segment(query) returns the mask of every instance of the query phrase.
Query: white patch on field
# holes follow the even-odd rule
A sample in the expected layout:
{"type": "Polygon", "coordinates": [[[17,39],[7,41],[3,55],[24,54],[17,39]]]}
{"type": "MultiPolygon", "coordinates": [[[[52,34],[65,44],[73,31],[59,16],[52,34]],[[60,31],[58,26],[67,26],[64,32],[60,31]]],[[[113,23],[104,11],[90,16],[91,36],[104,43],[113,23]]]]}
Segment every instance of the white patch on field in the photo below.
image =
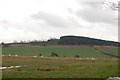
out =
{"type": "Polygon", "coordinates": [[[11,66],[9,67],[0,67],[0,70],[7,69],[17,68],[24,67],[22,66],[11,66]]]}
{"type": "Polygon", "coordinates": [[[38,56],[33,56],[36,57],[38,56]]]}
{"type": "Polygon", "coordinates": [[[18,55],[15,55],[16,58],[18,55]]]}

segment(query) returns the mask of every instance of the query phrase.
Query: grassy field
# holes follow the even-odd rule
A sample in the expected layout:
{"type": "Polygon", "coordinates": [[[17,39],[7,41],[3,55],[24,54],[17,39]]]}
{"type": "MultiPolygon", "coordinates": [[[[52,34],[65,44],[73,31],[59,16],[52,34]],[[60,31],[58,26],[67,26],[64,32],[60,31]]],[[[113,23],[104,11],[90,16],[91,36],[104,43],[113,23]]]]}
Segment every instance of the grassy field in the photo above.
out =
{"type": "MultiPolygon", "coordinates": [[[[26,55],[34,55],[39,56],[41,52],[42,56],[50,56],[52,52],[54,52],[58,54],[60,58],[61,57],[65,57],[63,56],[70,57],[75,57],[75,55],[78,55],[82,58],[87,58],[85,57],[93,58],[91,57],[96,58],[112,58],[108,56],[100,53],[100,52],[95,51],[93,48],[89,47],[74,47],[66,46],[68,47],[64,46],[44,46],[40,47],[11,47],[3,48],[3,54],[11,54],[26,55]]],[[[114,52],[116,49],[114,51],[114,49],[113,47],[114,52]]]]}
{"type": "Polygon", "coordinates": [[[113,47],[115,48],[111,47],[98,47],[96,48],[102,51],[111,53],[115,55],[118,55],[118,49],[120,48],[115,47],[117,48],[113,47]]]}
{"type": "MultiPolygon", "coordinates": [[[[11,69],[7,69],[3,70],[3,78],[108,78],[109,76],[113,77],[120,76],[118,72],[118,60],[116,59],[98,52],[94,49],[90,47],[84,46],[85,47],[65,46],[42,46],[36,47],[38,46],[31,47],[9,47],[3,48],[3,54],[5,54],[5,56],[3,56],[3,62],[2,66],[8,67],[13,66],[24,66],[20,68],[11,69]],[[41,52],[42,56],[50,56],[52,52],[54,52],[58,54],[60,56],[56,59],[54,58],[50,58],[40,57],[39,55],[41,52]],[[75,59],[75,55],[78,55],[82,58],[75,59]],[[12,54],[18,54],[18,56],[8,56],[8,54],[14,55],[12,54]],[[64,59],[61,57],[66,56],[64,59]],[[33,56],[37,56],[38,57],[33,57],[33,56]],[[73,59],[68,59],[68,58],[72,58],[73,59]],[[96,59],[91,59],[94,58],[96,59]]],[[[117,52],[117,48],[112,48],[100,47],[97,47],[98,49],[108,52],[114,51],[112,52],[115,53],[117,52]]]]}
{"type": "Polygon", "coordinates": [[[48,59],[37,57],[36,58],[32,57],[27,57],[17,56],[19,57],[11,56],[4,56],[3,59],[3,66],[18,66],[22,66],[24,67],[13,69],[9,69],[3,70],[3,78],[108,78],[110,76],[120,76],[118,72],[118,61],[117,59],[113,59],[105,60],[104,59],[98,60],[91,60],[83,59],[85,60],[73,59],[48,59]],[[47,70],[49,71],[44,71],[47,70]]]}

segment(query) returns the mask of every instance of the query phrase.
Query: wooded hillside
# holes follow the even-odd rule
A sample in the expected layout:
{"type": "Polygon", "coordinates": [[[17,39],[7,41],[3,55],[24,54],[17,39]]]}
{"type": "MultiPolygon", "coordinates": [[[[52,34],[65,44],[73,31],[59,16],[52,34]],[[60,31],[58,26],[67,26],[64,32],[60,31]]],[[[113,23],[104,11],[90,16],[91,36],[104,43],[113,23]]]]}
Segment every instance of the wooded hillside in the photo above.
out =
{"type": "Polygon", "coordinates": [[[60,38],[60,39],[58,43],[58,44],[63,45],[96,45],[109,46],[118,46],[118,42],[110,41],[109,41],[98,39],[86,37],[76,36],[63,36],[61,37],[60,38]]]}

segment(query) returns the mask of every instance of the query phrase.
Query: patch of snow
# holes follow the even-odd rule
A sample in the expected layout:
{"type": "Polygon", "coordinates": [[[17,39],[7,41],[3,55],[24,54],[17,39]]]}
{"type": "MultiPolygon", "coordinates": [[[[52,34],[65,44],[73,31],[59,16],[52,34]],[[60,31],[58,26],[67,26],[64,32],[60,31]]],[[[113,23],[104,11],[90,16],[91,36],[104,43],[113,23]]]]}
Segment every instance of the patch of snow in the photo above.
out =
{"type": "Polygon", "coordinates": [[[9,66],[11,67],[6,67],[9,69],[14,68],[14,66],[9,66]]]}
{"type": "Polygon", "coordinates": [[[106,79],[108,80],[120,80],[120,77],[110,77],[108,78],[106,79]]]}
{"type": "Polygon", "coordinates": [[[92,60],[95,60],[93,57],[92,60]]]}
{"type": "Polygon", "coordinates": [[[23,67],[21,66],[12,66],[8,67],[0,67],[0,70],[4,69],[8,69],[17,68],[23,67]]]}
{"type": "Polygon", "coordinates": [[[5,69],[7,69],[7,67],[0,67],[0,70],[5,69]]]}
{"type": "Polygon", "coordinates": [[[33,56],[36,57],[38,56],[33,56]]]}
{"type": "Polygon", "coordinates": [[[15,68],[18,68],[23,66],[15,66],[15,68]]]}
{"type": "Polygon", "coordinates": [[[14,55],[17,57],[19,55],[14,55]]]}

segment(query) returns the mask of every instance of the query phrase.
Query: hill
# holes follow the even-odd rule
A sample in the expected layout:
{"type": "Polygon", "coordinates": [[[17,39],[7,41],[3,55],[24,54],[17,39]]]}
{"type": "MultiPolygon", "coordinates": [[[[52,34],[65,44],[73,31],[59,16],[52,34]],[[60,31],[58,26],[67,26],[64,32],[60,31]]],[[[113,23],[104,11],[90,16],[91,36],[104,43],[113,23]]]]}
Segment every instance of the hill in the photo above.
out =
{"type": "Polygon", "coordinates": [[[94,46],[94,45],[101,46],[112,46],[119,47],[119,45],[120,43],[118,42],[104,40],[92,38],[79,36],[63,36],[61,37],[60,38],[60,39],[53,38],[49,39],[46,41],[35,40],[33,41],[24,41],[9,43],[4,43],[3,41],[2,46],[5,47],[9,47],[13,46],[11,47],[15,46],[13,47],[18,46],[22,46],[20,47],[25,46],[46,46],[61,45],[81,45],[94,46]]]}
{"type": "Polygon", "coordinates": [[[87,37],[75,36],[64,36],[60,37],[60,38],[58,42],[59,45],[90,45],[90,46],[94,45],[107,46],[118,46],[119,43],[117,42],[104,40],[92,38],[87,37]]]}

